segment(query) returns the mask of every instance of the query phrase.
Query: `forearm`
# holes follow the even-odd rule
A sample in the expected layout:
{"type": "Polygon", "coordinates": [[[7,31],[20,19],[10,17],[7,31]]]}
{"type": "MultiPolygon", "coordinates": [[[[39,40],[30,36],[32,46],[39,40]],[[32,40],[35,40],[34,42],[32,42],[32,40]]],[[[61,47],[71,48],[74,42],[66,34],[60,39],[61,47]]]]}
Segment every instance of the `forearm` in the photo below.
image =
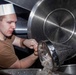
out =
{"type": "Polygon", "coordinates": [[[23,68],[27,68],[31,66],[36,60],[36,59],[39,57],[33,54],[31,54],[31,55],[25,58],[20,60],[20,67],[23,68]]]}
{"type": "Polygon", "coordinates": [[[25,47],[24,43],[23,43],[25,39],[21,38],[20,41],[20,47],[25,48],[25,47]]]}
{"type": "Polygon", "coordinates": [[[24,38],[20,38],[16,36],[15,37],[15,38],[12,44],[19,47],[25,48],[26,47],[23,43],[23,42],[25,39],[24,38]]]}

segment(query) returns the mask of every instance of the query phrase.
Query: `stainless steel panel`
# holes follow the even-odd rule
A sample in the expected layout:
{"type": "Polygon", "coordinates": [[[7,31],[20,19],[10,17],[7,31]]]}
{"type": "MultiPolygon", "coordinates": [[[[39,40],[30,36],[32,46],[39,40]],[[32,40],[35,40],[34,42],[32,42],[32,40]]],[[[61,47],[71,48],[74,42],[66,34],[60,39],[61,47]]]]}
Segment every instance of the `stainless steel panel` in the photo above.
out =
{"type": "Polygon", "coordinates": [[[6,1],[14,4],[24,9],[31,11],[31,10],[35,4],[38,0],[4,0],[6,1]]]}
{"type": "Polygon", "coordinates": [[[68,74],[75,75],[76,75],[76,64],[72,64],[68,65],[63,65],[57,70],[68,74]]]}
{"type": "Polygon", "coordinates": [[[18,17],[18,22],[17,20],[15,32],[17,34],[27,34],[27,21],[24,19],[20,17],[18,17]]]}

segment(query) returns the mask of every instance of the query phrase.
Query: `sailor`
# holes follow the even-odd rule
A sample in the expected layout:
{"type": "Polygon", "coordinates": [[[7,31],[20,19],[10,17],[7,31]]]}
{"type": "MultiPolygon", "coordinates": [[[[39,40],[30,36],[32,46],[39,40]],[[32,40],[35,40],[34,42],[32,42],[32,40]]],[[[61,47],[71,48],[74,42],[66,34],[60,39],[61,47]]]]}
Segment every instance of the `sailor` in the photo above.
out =
{"type": "Polygon", "coordinates": [[[38,57],[37,47],[38,45],[37,41],[34,39],[24,39],[17,36],[13,34],[13,32],[15,29],[16,28],[17,16],[16,16],[13,4],[7,3],[9,4],[1,4],[0,7],[0,68],[27,68],[31,66],[35,61],[38,57]],[[30,55],[29,56],[24,58],[20,60],[19,59],[15,53],[13,45],[15,45],[23,48],[27,47],[34,50],[34,53],[30,55]]]}

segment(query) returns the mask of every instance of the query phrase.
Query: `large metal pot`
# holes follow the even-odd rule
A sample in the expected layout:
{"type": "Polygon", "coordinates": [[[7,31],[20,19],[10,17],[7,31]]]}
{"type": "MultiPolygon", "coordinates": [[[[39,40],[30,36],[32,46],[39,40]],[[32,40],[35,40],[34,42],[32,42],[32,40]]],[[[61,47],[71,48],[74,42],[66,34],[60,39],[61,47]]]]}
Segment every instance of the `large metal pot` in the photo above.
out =
{"type": "Polygon", "coordinates": [[[76,19],[75,21],[76,15],[76,1],[74,0],[75,1],[69,0],[39,0],[35,5],[32,10],[29,17],[28,24],[28,34],[29,38],[34,38],[38,41],[44,40],[48,40],[52,42],[59,43],[63,43],[65,46],[65,44],[72,47],[73,48],[73,52],[76,53],[76,19]]]}
{"type": "Polygon", "coordinates": [[[75,31],[75,25],[76,9],[76,1],[69,0],[65,1],[67,0],[39,0],[34,6],[30,14],[28,21],[28,35],[30,39],[31,37],[34,38],[39,41],[42,40],[47,40],[47,39],[54,42],[59,43],[64,43],[68,41],[73,35],[75,31]]]}

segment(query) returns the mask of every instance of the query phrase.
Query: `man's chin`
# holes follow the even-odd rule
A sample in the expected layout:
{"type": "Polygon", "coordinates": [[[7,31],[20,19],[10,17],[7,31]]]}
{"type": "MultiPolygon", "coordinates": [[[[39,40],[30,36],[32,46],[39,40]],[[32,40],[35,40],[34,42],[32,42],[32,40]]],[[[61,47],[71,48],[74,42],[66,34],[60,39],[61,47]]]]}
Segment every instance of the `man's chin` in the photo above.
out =
{"type": "Polygon", "coordinates": [[[7,34],[7,37],[11,37],[12,35],[13,34],[9,34],[8,36],[7,34]]]}

